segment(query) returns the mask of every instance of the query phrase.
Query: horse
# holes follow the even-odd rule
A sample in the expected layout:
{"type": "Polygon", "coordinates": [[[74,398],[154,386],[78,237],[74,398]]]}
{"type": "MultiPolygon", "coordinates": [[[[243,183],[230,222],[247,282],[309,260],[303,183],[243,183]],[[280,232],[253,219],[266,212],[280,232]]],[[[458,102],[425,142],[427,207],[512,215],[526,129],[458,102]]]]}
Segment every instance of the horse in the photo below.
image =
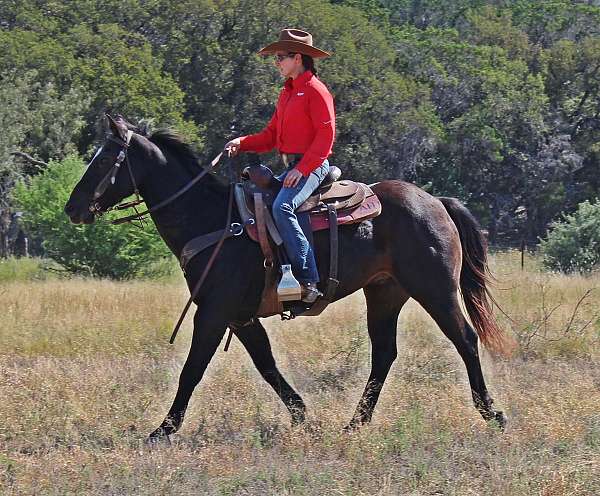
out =
{"type": "MultiPolygon", "coordinates": [[[[434,197],[411,183],[386,179],[371,186],[383,206],[381,214],[369,221],[339,227],[339,285],[334,296],[337,301],[362,288],[366,299],[368,332],[372,349],[371,371],[359,402],[351,419],[344,429],[351,431],[370,421],[390,368],[397,357],[396,337],[398,316],[404,304],[412,297],[424,308],[455,347],[466,367],[474,405],[485,421],[503,429],[507,423],[506,414],[493,408],[493,400],[487,390],[480,364],[478,342],[501,353],[507,341],[492,314],[493,298],[489,291],[490,279],[485,238],[476,220],[466,207],[456,199],[434,197]],[[459,291],[464,301],[470,323],[461,309],[459,291]]],[[[123,119],[109,117],[106,138],[73,190],[64,209],[72,222],[87,224],[135,192],[141,195],[162,239],[177,258],[185,244],[194,237],[221,229],[226,220],[241,222],[228,206],[229,186],[223,178],[204,169],[192,148],[173,131],[162,129],[150,134],[142,132],[123,119]]],[[[194,300],[197,306],[193,320],[193,334],[188,356],[181,371],[175,398],[164,420],[146,439],[150,443],[165,441],[180,428],[191,396],[229,327],[245,348],[260,373],[288,409],[293,426],[305,422],[306,404],[278,369],[265,328],[255,317],[264,284],[263,256],[258,244],[243,234],[226,239],[194,300]],[[249,322],[244,326],[234,326],[231,322],[249,322]]],[[[212,250],[205,250],[194,257],[186,267],[185,277],[191,292],[195,287],[208,262],[212,250]]],[[[321,275],[328,260],[328,231],[314,233],[315,252],[321,275]]]]}

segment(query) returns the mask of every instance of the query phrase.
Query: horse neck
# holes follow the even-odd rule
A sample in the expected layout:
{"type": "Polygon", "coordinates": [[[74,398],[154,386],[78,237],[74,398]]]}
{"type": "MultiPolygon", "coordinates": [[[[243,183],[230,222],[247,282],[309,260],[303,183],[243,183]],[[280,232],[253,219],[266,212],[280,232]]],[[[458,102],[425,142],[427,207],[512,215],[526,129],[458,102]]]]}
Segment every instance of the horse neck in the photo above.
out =
{"type": "MultiPolygon", "coordinates": [[[[194,237],[223,228],[227,214],[228,189],[208,173],[187,192],[151,215],[159,233],[174,254],[179,257],[184,245],[194,237]]],[[[174,195],[203,171],[197,164],[187,164],[171,152],[158,150],[159,154],[154,150],[153,157],[145,159],[143,165],[147,170],[139,191],[149,209],[174,195]]]]}

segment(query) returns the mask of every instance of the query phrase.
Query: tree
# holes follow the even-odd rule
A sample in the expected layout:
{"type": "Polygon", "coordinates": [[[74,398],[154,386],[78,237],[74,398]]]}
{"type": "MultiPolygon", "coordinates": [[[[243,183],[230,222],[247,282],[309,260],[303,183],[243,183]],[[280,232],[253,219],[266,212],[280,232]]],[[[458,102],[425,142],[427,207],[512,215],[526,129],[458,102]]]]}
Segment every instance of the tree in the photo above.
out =
{"type": "Polygon", "coordinates": [[[76,142],[80,153],[85,153],[97,137],[99,119],[107,110],[126,115],[132,119],[154,119],[175,128],[200,147],[199,133],[194,123],[185,118],[184,94],[172,77],[163,71],[163,60],[152,52],[152,46],[140,35],[129,32],[115,24],[102,24],[93,28],[83,23],[68,27],[57,34],[47,35],[16,28],[10,31],[0,31],[0,70],[23,73],[33,70],[37,72],[37,81],[53,83],[59,93],[67,92],[74,86],[84,93],[88,106],[84,116],[86,124],[76,142]]]}
{"type": "Polygon", "coordinates": [[[512,12],[512,17],[516,26],[528,34],[530,40],[533,44],[548,48],[563,38],[576,41],[588,35],[600,36],[600,6],[571,0],[556,0],[544,2],[529,0],[521,0],[507,6],[512,12]]]}
{"type": "MultiPolygon", "coordinates": [[[[11,72],[0,75],[0,101],[4,102],[0,110],[0,127],[3,131],[0,135],[0,218],[4,219],[0,224],[0,235],[4,235],[11,228],[14,221],[13,210],[10,203],[10,191],[18,179],[38,173],[50,156],[59,159],[75,151],[74,141],[84,124],[81,117],[88,102],[78,87],[74,87],[60,95],[52,82],[41,83],[37,80],[38,76],[35,70],[21,75],[11,72]],[[38,159],[22,159],[35,154],[38,159]]],[[[2,255],[9,255],[5,247],[2,255]]]]}
{"type": "Polygon", "coordinates": [[[487,3],[485,0],[457,0],[450,2],[443,0],[381,0],[382,5],[389,10],[392,24],[400,25],[411,25],[421,29],[425,29],[430,27],[445,28],[457,28],[460,23],[463,22],[466,15],[472,9],[480,8],[487,3]]]}
{"type": "Polygon", "coordinates": [[[509,9],[501,9],[489,5],[476,9],[469,9],[465,16],[465,21],[460,28],[463,39],[474,45],[497,46],[502,47],[509,59],[520,59],[531,63],[536,54],[536,50],[529,41],[528,34],[513,24],[512,13],[509,9]]]}
{"type": "Polygon", "coordinates": [[[511,58],[505,49],[497,46],[475,45],[463,41],[458,31],[429,28],[423,31],[406,27],[394,33],[398,49],[398,69],[431,86],[431,97],[444,128],[444,137],[432,160],[425,162],[417,172],[418,183],[431,183],[434,193],[456,195],[465,200],[487,227],[493,243],[501,231],[513,237],[524,237],[533,243],[551,219],[562,209],[571,192],[563,187],[564,182],[570,182],[582,159],[573,148],[571,141],[551,125],[549,104],[541,74],[532,74],[526,60],[511,58]]]}
{"type": "MultiPolygon", "coordinates": [[[[259,3],[249,0],[185,0],[175,3],[165,0],[68,0],[57,2],[0,0],[0,72],[20,75],[36,70],[31,83],[54,89],[55,95],[68,95],[72,87],[90,103],[82,113],[75,97],[67,101],[69,120],[77,113],[86,123],[76,134],[29,129],[26,142],[30,154],[45,160],[56,153],[63,154],[67,143],[58,144],[58,135],[67,136],[83,156],[100,133],[98,119],[107,109],[135,121],[142,118],[176,127],[207,156],[213,156],[230,137],[259,131],[271,116],[282,80],[271,64],[255,54],[287,25],[310,30],[318,44],[335,55],[318,63],[319,72],[335,97],[337,112],[337,139],[331,161],[348,175],[368,182],[393,177],[428,185],[435,194],[460,196],[490,230],[491,239],[525,237],[534,242],[561,209],[571,210],[582,200],[595,197],[600,189],[600,118],[599,113],[600,7],[596,3],[570,0],[501,2],[486,0],[330,0],[269,0],[259,3]],[[46,133],[50,143],[41,144],[46,133]]],[[[239,165],[221,170],[233,178],[239,165]]],[[[10,168],[25,166],[9,157],[10,168]]]]}

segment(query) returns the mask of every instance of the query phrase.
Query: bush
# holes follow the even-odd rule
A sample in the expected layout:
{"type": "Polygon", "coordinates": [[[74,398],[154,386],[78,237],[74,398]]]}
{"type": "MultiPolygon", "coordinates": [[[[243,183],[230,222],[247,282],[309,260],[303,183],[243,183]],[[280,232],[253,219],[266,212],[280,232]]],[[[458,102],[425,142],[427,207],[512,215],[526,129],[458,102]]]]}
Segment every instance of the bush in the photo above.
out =
{"type": "Polygon", "coordinates": [[[579,205],[577,210],[572,214],[563,216],[563,220],[552,223],[545,239],[541,243],[542,262],[545,267],[567,273],[576,272],[584,273],[594,270],[600,262],[600,202],[592,203],[585,201],[579,205]]]}
{"type": "Polygon", "coordinates": [[[26,182],[18,183],[13,194],[13,199],[19,209],[23,210],[23,224],[30,237],[41,241],[46,256],[52,259],[72,273],[120,279],[134,277],[141,271],[148,277],[148,268],[170,254],[151,223],[148,227],[142,229],[129,225],[111,225],[106,215],[90,225],[73,225],[62,210],[75,184],[82,174],[84,165],[79,157],[71,156],[59,162],[51,162],[45,171],[26,182]]]}

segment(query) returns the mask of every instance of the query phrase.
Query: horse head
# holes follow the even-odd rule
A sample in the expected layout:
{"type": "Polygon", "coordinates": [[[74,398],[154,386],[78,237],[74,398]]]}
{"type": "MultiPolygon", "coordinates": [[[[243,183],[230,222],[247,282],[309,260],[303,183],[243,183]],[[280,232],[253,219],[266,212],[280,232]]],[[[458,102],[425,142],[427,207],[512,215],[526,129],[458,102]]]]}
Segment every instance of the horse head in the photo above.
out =
{"type": "Polygon", "coordinates": [[[138,189],[143,182],[144,170],[140,167],[135,167],[139,160],[130,160],[131,155],[142,137],[134,133],[130,124],[120,117],[114,118],[106,114],[108,124],[106,138],[88,165],[82,177],[73,190],[68,201],[65,206],[65,212],[73,223],[81,223],[90,224],[94,222],[95,217],[111,209],[125,198],[133,194],[139,195],[138,189]]]}

